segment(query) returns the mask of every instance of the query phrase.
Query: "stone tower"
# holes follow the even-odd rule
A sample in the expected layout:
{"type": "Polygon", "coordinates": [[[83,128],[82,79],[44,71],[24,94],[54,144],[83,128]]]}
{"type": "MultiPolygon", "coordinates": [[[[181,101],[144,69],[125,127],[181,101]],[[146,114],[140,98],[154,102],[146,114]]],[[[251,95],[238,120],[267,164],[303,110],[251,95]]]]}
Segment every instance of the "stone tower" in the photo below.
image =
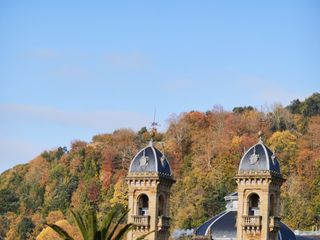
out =
{"type": "Polygon", "coordinates": [[[151,240],[167,240],[169,237],[169,229],[170,225],[169,210],[170,188],[175,181],[173,178],[171,169],[169,163],[163,153],[161,153],[154,145],[152,140],[148,146],[139,151],[132,161],[129,170],[126,180],[129,188],[129,202],[128,206],[130,210],[128,217],[128,222],[133,223],[136,227],[128,233],[127,238],[129,240],[133,240],[142,235],[151,231],[155,231],[146,237],[146,239],[151,240]]]}
{"type": "Polygon", "coordinates": [[[235,177],[238,185],[238,203],[237,226],[237,239],[242,240],[278,240],[278,232],[280,225],[280,188],[284,180],[280,172],[279,164],[274,153],[266,146],[265,146],[260,137],[259,142],[250,148],[244,155],[241,160],[238,173],[235,177]]]}

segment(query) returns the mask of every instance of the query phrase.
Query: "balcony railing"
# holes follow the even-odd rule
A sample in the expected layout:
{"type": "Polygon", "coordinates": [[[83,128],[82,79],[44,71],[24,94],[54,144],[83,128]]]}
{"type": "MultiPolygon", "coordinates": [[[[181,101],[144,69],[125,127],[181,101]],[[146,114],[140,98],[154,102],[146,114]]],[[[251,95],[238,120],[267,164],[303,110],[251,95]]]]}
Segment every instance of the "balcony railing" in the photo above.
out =
{"type": "Polygon", "coordinates": [[[150,216],[146,215],[133,215],[131,216],[132,218],[131,222],[135,225],[139,227],[147,227],[147,229],[150,225],[150,216]]]}
{"type": "Polygon", "coordinates": [[[263,217],[259,216],[252,216],[244,215],[243,217],[243,221],[242,225],[245,227],[261,227],[261,218],[263,217]]]}
{"type": "Polygon", "coordinates": [[[170,218],[168,217],[163,216],[159,216],[158,219],[158,228],[161,229],[166,229],[170,227],[170,218]]]}
{"type": "Polygon", "coordinates": [[[280,228],[280,219],[281,219],[280,217],[270,216],[270,220],[269,225],[270,231],[272,231],[280,228]]]}

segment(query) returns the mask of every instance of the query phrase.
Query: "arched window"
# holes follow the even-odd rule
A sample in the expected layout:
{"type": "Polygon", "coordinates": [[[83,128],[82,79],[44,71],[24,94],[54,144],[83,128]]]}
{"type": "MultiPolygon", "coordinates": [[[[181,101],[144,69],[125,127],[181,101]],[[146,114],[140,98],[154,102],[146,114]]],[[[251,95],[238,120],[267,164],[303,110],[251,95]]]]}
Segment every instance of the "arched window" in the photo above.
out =
{"type": "Polygon", "coordinates": [[[161,194],[158,199],[158,216],[164,216],[165,212],[164,214],[165,206],[165,201],[163,196],[161,194]]]}
{"type": "Polygon", "coordinates": [[[275,200],[274,195],[271,195],[270,198],[270,209],[269,214],[270,216],[274,216],[275,212],[275,206],[276,208],[275,204],[275,200]]]}
{"type": "Polygon", "coordinates": [[[149,199],[147,195],[145,194],[141,194],[138,198],[138,215],[144,215],[142,216],[148,215],[149,201],[149,199]]]}
{"type": "Polygon", "coordinates": [[[249,202],[248,215],[255,216],[261,215],[260,214],[260,200],[259,195],[258,195],[254,193],[249,196],[249,202]]]}

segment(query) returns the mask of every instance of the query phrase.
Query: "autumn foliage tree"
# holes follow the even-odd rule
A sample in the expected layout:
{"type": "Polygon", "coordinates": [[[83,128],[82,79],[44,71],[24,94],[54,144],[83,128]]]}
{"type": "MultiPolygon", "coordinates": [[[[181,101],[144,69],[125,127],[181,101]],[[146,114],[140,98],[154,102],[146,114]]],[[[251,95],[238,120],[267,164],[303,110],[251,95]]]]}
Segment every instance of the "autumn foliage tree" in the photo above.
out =
{"type": "MultiPolygon", "coordinates": [[[[168,157],[177,182],[172,189],[171,212],[173,228],[193,228],[225,208],[223,196],[236,190],[236,185],[233,179],[237,171],[241,157],[248,148],[257,142],[259,130],[264,133],[263,139],[276,154],[280,162],[282,172],[287,180],[282,188],[282,209],[283,221],[294,229],[310,229],[315,226],[320,227],[320,121],[319,108],[320,104],[319,93],[315,93],[303,101],[294,101],[288,106],[274,105],[267,111],[260,111],[252,107],[238,107],[231,111],[226,111],[219,105],[206,112],[192,111],[170,116],[168,122],[168,129],[162,133],[156,132],[157,147],[168,157]]],[[[70,150],[62,146],[55,149],[45,151],[27,164],[19,165],[0,174],[0,239],[34,239],[44,230],[46,219],[65,217],[61,221],[70,220],[69,208],[87,211],[96,210],[99,219],[114,206],[125,209],[127,201],[127,188],[124,180],[132,158],[151,138],[148,128],[143,127],[137,132],[127,129],[120,129],[108,134],[100,134],[93,137],[91,142],[76,140],[71,143],[70,150]]]]}

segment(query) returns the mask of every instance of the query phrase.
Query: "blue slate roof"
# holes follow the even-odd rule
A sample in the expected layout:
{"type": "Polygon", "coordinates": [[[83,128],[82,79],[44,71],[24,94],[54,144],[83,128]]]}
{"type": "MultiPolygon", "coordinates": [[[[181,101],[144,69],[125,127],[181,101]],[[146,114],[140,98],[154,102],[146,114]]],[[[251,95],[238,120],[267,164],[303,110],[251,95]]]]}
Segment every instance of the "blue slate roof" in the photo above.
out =
{"type": "Polygon", "coordinates": [[[292,230],[286,225],[284,223],[280,222],[279,239],[280,240],[296,240],[296,237],[292,230]]]}
{"type": "MultiPolygon", "coordinates": [[[[195,235],[204,236],[211,233],[213,239],[236,239],[236,225],[237,211],[224,211],[210,219],[195,230],[195,235]]],[[[296,240],[296,237],[292,230],[288,228],[285,224],[281,222],[280,227],[279,234],[279,240],[296,240]]]]}
{"type": "MultiPolygon", "coordinates": [[[[211,233],[212,239],[224,239],[228,240],[232,239],[236,239],[237,228],[236,230],[237,208],[228,208],[228,202],[236,202],[238,201],[237,197],[237,193],[233,193],[225,197],[227,201],[227,210],[222,212],[215,216],[211,218],[200,226],[195,230],[195,235],[201,236],[205,236],[211,233]]],[[[279,236],[279,240],[296,240],[296,237],[292,230],[285,225],[282,221],[280,224],[280,228],[278,236],[279,236]]]]}
{"type": "Polygon", "coordinates": [[[211,227],[211,231],[212,237],[213,239],[220,238],[225,238],[229,239],[236,238],[236,224],[237,212],[235,211],[228,211],[218,219],[217,220],[211,227]]]}
{"type": "Polygon", "coordinates": [[[154,146],[152,141],[151,141],[148,146],[140,150],[136,155],[131,162],[130,168],[129,169],[129,173],[158,173],[163,175],[172,176],[172,172],[168,161],[163,153],[161,152],[154,146]]]}
{"type": "Polygon", "coordinates": [[[298,240],[319,240],[320,238],[320,236],[301,236],[297,235],[296,238],[298,240]]]}
{"type": "Polygon", "coordinates": [[[281,174],[280,169],[279,163],[275,155],[268,147],[264,145],[262,141],[260,140],[257,144],[253,145],[244,155],[241,160],[239,168],[239,172],[252,171],[269,171],[281,174]]]}
{"type": "Polygon", "coordinates": [[[226,213],[226,211],[225,211],[213,217],[204,223],[195,230],[195,234],[198,235],[203,235],[203,236],[207,235],[210,228],[214,222],[226,213]]]}

